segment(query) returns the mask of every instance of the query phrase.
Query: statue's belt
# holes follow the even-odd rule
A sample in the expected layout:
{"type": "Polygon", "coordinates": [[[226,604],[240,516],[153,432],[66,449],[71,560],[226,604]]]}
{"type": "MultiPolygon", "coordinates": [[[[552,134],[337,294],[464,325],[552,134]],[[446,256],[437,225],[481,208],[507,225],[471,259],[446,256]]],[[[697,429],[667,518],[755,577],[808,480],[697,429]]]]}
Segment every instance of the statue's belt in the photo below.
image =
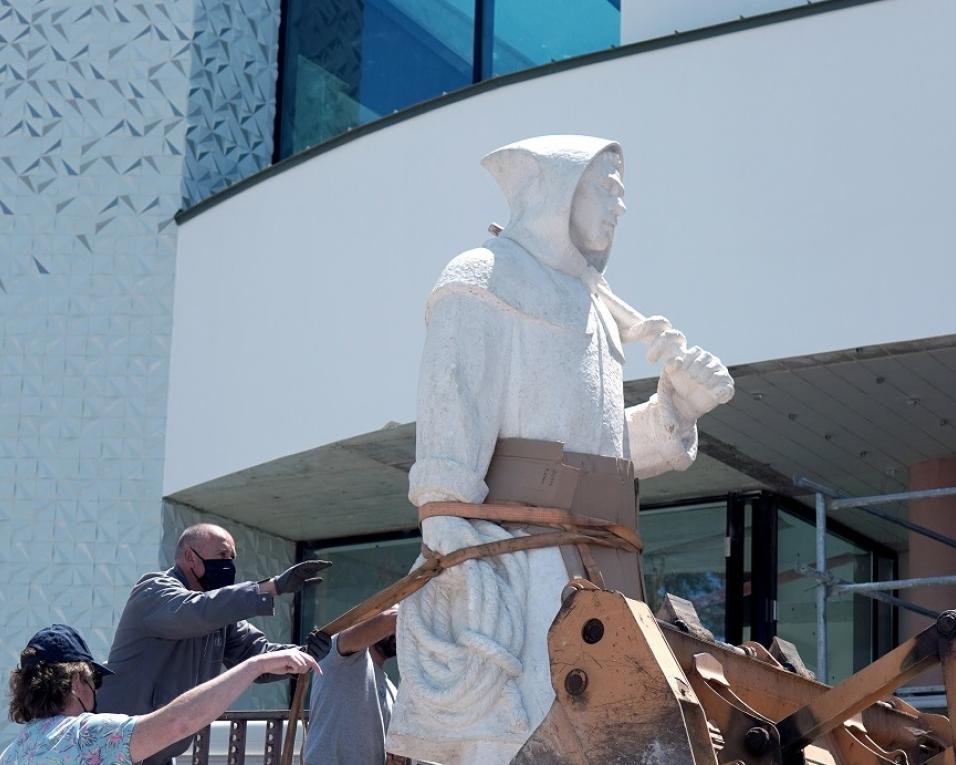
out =
{"type": "MultiPolygon", "coordinates": [[[[485,476],[488,492],[484,506],[523,505],[520,520],[493,518],[501,523],[520,523],[527,534],[551,533],[555,524],[566,530],[582,530],[563,525],[567,518],[554,517],[553,509],[599,518],[617,525],[629,539],[636,539],[637,503],[634,467],[630,459],[567,450],[562,442],[510,437],[498,439],[485,476]]],[[[605,589],[620,590],[628,597],[644,599],[639,559],[632,552],[578,544],[561,547],[561,553],[570,576],[583,576],[605,589]]],[[[477,518],[485,517],[482,512],[470,510],[464,517],[477,518]]]]}
{"type": "MultiPolygon", "coordinates": [[[[438,554],[423,544],[421,549],[426,561],[401,579],[372,596],[324,626],[313,630],[331,636],[372,617],[410,596],[444,571],[467,561],[523,551],[568,545],[573,545],[582,551],[593,545],[640,553],[644,544],[634,529],[613,522],[556,508],[511,504],[473,504],[453,502],[431,502],[419,508],[419,520],[439,516],[553,527],[554,531],[502,540],[458,549],[446,554],[438,554]]],[[[308,681],[300,676],[297,680],[292,702],[283,756],[293,750],[295,723],[300,717],[308,681]]],[[[582,553],[586,568],[590,569],[587,559],[582,553]]]]}
{"type": "Polygon", "coordinates": [[[445,570],[467,561],[517,552],[550,547],[575,546],[579,550],[586,574],[600,585],[603,579],[588,550],[590,545],[640,554],[643,544],[635,528],[614,521],[547,505],[545,501],[599,507],[624,503],[634,513],[633,468],[630,460],[564,451],[563,443],[514,438],[498,440],[487,476],[491,500],[483,504],[455,502],[430,502],[419,507],[419,521],[440,516],[531,526],[529,535],[461,548],[442,555],[422,544],[423,563],[401,579],[362,602],[328,624],[312,631],[333,635],[381,612],[411,595],[445,570]],[[534,527],[551,529],[540,534],[534,527]]]}

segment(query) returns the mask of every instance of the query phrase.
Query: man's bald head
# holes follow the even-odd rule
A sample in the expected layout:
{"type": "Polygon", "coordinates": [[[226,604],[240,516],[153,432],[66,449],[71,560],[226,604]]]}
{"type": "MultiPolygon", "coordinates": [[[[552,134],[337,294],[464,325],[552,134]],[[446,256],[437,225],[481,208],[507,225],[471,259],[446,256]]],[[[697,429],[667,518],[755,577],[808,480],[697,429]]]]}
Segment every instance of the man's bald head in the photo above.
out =
{"type": "Polygon", "coordinates": [[[201,523],[189,527],[183,531],[178,541],[176,551],[176,563],[181,568],[195,568],[198,563],[201,567],[201,560],[214,558],[231,559],[236,557],[236,550],[234,540],[227,530],[217,525],[209,523],[201,523]]]}

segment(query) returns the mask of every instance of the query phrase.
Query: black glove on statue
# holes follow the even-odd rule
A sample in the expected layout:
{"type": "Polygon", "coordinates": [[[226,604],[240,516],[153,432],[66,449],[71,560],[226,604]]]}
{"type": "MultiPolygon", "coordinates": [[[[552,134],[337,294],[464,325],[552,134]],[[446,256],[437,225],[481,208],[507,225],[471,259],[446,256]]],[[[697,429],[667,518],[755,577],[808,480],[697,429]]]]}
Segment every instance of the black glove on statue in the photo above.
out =
{"type": "Polygon", "coordinates": [[[321,582],[323,578],[316,576],[318,572],[332,565],[330,561],[316,560],[309,560],[296,564],[274,579],[276,592],[279,595],[298,592],[308,583],[321,582]]]}

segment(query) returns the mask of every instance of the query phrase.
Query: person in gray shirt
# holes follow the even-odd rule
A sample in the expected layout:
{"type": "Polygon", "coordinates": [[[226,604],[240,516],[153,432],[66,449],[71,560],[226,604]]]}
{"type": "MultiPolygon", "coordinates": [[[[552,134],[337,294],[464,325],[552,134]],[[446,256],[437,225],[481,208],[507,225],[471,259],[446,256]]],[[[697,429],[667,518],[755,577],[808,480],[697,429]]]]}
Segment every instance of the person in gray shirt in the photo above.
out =
{"type": "Polygon", "coordinates": [[[323,674],[314,673],[310,696],[310,720],[304,750],[305,765],[383,765],[386,761],[385,738],[397,689],[381,668],[385,661],[395,655],[395,629],[398,608],[394,607],[332,637],[328,655],[318,663],[323,674]]]}
{"type": "MultiPolygon", "coordinates": [[[[99,695],[99,710],[136,716],[154,711],[188,690],[255,655],[295,647],[269,642],[261,631],[243,620],[249,617],[274,614],[274,596],[297,592],[309,582],[320,581],[315,575],[330,564],[325,561],[305,561],[268,580],[235,584],[235,543],[226,529],[210,524],[200,524],[185,529],[178,542],[174,567],[166,571],[146,574],[134,585],[119,622],[106,665],[117,674],[106,677],[99,695]]],[[[183,739],[144,761],[144,765],[165,765],[188,748],[191,739],[183,739]]],[[[268,682],[283,679],[276,675],[262,675],[256,682],[268,682]]]]}

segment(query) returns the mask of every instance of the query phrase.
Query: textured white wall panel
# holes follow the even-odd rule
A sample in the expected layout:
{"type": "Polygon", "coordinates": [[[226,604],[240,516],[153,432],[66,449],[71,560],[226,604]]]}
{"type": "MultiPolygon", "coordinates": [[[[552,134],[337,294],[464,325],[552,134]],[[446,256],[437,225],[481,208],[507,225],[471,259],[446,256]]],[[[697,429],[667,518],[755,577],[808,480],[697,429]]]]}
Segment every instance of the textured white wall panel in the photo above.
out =
{"type": "Polygon", "coordinates": [[[191,205],[268,165],[272,157],[278,46],[279,0],[196,0],[191,57],[188,126],[186,134],[187,158],[184,181],[184,205],[191,205]]]}
{"type": "MultiPolygon", "coordinates": [[[[130,586],[143,572],[155,568],[162,532],[161,491],[176,230],[172,217],[183,204],[184,186],[193,200],[264,165],[270,153],[277,2],[186,0],[75,2],[71,0],[14,0],[0,3],[0,571],[6,584],[0,591],[4,627],[0,636],[0,669],[6,674],[31,633],[53,621],[72,623],[87,638],[95,655],[105,656],[130,586]]],[[[13,733],[0,715],[0,749],[13,733]]]]}

